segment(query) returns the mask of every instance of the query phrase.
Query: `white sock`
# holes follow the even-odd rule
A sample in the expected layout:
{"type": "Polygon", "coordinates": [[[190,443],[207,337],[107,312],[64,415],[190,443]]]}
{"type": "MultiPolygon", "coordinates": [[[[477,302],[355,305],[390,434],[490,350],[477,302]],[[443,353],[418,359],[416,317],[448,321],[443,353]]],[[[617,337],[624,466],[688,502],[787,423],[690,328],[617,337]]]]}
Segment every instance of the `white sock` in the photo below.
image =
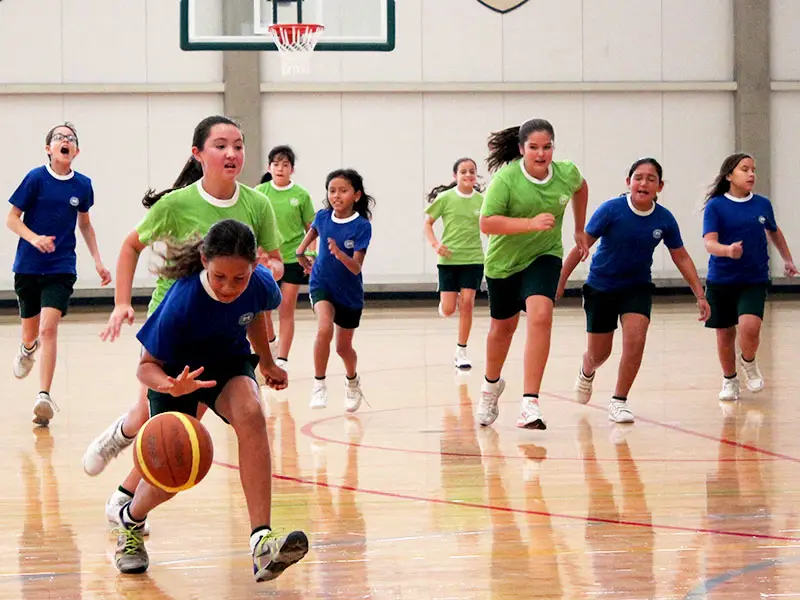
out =
{"type": "Polygon", "coordinates": [[[271,533],[271,529],[267,528],[265,529],[261,529],[255,533],[251,534],[249,542],[251,555],[253,554],[256,547],[262,538],[271,533]]]}

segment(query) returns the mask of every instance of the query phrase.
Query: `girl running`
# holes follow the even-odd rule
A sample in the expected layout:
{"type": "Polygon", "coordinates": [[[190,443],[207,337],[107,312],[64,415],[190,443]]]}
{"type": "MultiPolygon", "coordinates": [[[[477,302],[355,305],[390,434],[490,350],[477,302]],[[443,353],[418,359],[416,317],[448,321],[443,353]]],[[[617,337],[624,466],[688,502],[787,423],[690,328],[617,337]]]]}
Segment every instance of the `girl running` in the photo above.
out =
{"type": "Polygon", "coordinates": [[[288,367],[288,359],[295,331],[295,310],[300,286],[308,283],[308,277],[296,257],[296,251],[314,219],[314,210],[311,198],[307,191],[292,180],[296,157],[291,147],[283,145],[274,147],[268,154],[268,171],[256,189],[268,197],[275,213],[279,232],[283,240],[280,249],[284,267],[283,277],[279,282],[283,299],[279,308],[279,334],[275,345],[276,337],[271,318],[268,314],[267,321],[271,343],[277,358],[276,363],[284,369],[288,367]]]}
{"type": "Polygon", "coordinates": [[[532,119],[520,125],[490,135],[488,164],[490,171],[497,171],[487,190],[480,218],[481,231],[490,236],[485,265],[491,320],[487,342],[486,369],[477,416],[483,426],[490,426],[498,417],[498,400],[506,385],[500,374],[522,311],[527,314],[523,392],[518,428],[547,429],[539,405],[539,392],[549,352],[554,302],[561,270],[563,250],[561,228],[566,205],[572,200],[575,226],[575,240],[582,259],[588,255],[584,229],[588,196],[588,186],[577,166],[569,161],[553,161],[554,129],[545,119],[532,119]]]}
{"type": "Polygon", "coordinates": [[[372,234],[370,221],[374,199],[366,193],[361,175],[352,169],[340,169],[330,173],[326,180],[327,196],[322,210],[318,211],[308,232],[297,250],[297,257],[303,268],[311,269],[309,292],[313,308],[317,316],[318,330],[314,346],[314,360],[315,378],[310,407],[318,410],[327,407],[328,394],[325,380],[332,340],[336,331],[336,351],[342,359],[346,370],[345,397],[346,412],[357,412],[364,398],[357,372],[357,355],[352,343],[353,336],[360,323],[364,302],[362,267],[372,234]],[[319,254],[313,265],[305,253],[310,244],[320,237],[319,254]]]}
{"type": "MultiPolygon", "coordinates": [[[[623,346],[615,391],[608,408],[609,420],[619,423],[633,423],[634,416],[627,404],[627,397],[641,364],[650,320],[653,289],[651,270],[655,248],[663,241],[673,261],[696,296],[701,321],[707,321],[710,312],[696,268],[684,246],[677,222],[670,211],[658,203],[658,195],[664,187],[662,166],[654,158],[642,158],[632,164],[626,180],[630,192],[602,203],[594,213],[586,227],[589,248],[600,238],[600,245],[591,262],[588,279],[583,288],[583,304],[586,314],[588,344],[575,385],[578,401],[585,404],[590,401],[596,370],[609,358],[618,321],[622,324],[623,346]]],[[[580,260],[582,251],[575,246],[565,259],[556,297],[562,297],[568,279],[580,260]]]]}
{"type": "Polygon", "coordinates": [[[471,330],[476,293],[482,281],[484,256],[480,233],[479,218],[483,199],[481,186],[477,182],[477,165],[471,158],[459,158],[453,166],[454,181],[449,184],[435,187],[428,195],[429,207],[425,210],[424,231],[427,239],[439,256],[438,263],[440,302],[439,313],[445,317],[452,316],[458,305],[459,315],[458,341],[454,357],[454,367],[468,370],[472,366],[466,352],[469,335],[471,330]],[[432,225],[441,217],[443,224],[442,241],[437,239],[432,225]]]}
{"type": "Polygon", "coordinates": [[[14,281],[22,327],[22,340],[13,365],[14,376],[19,379],[27,377],[32,369],[37,351],[41,348],[41,360],[39,376],[40,389],[33,407],[33,424],[47,427],[58,407],[50,395],[56,365],[58,328],[61,318],[65,316],[77,277],[76,264],[76,223],[94,260],[102,287],[111,282],[111,275],[102,262],[89,212],[94,203],[94,194],[91,179],[72,169],[72,163],[79,153],[79,142],[75,127],[69,122],[49,129],[45,138],[48,163],[30,171],[9,199],[11,207],[6,220],[7,227],[20,238],[13,267],[14,281]]]}
{"type": "MultiPolygon", "coordinates": [[[[213,224],[223,219],[234,218],[252,227],[260,250],[266,254],[266,262],[278,280],[282,274],[278,232],[272,207],[264,195],[236,181],[244,163],[244,143],[242,133],[235,121],[223,116],[211,116],[202,120],[194,129],[192,154],[171,189],[156,194],[148,192],[142,201],[149,210],[139,224],[125,239],[118,257],[115,307],[100,338],[112,342],[119,336],[123,323],[132,324],[134,319],[131,297],[134,273],[141,253],[145,248],[160,240],[182,241],[196,235],[204,235],[213,224]]],[[[89,445],[83,459],[84,471],[91,476],[97,476],[113,458],[130,445],[141,427],[150,416],[147,401],[147,388],[141,385],[138,398],[127,414],[117,420],[89,445]]],[[[130,500],[141,478],[134,468],[120,487],[113,493],[106,506],[106,515],[110,523],[116,523],[120,506],[130,500]]],[[[148,308],[148,316],[153,314],[174,281],[160,274],[148,308]]]]}
{"type": "Polygon", "coordinates": [[[768,239],[774,244],[784,262],[784,274],[795,277],[798,273],[785,238],[776,222],[771,202],[765,197],[753,193],[756,177],[755,161],[749,154],[735,153],[724,160],[707,196],[703,222],[703,234],[709,261],[706,290],[711,308],[711,315],[705,326],[716,330],[717,350],[724,377],[719,399],[726,401],[738,400],[740,392],[736,361],[737,328],[740,351],[739,362],[744,374],[747,389],[755,394],[764,388],[764,380],[757,363],[756,358],[770,277],[768,247],[768,239]]]}
{"type": "MultiPolygon", "coordinates": [[[[167,280],[177,280],[136,336],[145,348],[136,375],[147,389],[151,416],[175,410],[196,417],[201,402],[233,427],[238,441],[240,476],[251,523],[250,548],[256,581],[267,581],[275,578],[308,553],[308,538],[299,530],[280,538],[271,531],[271,462],[269,442],[254,370],[256,365],[269,385],[279,389],[286,386],[286,372],[275,365],[269,349],[264,313],[280,304],[280,292],[270,272],[257,264],[257,244],[253,230],[238,220],[226,219],[212,226],[202,241],[167,246],[166,264],[159,272],[167,280]],[[251,343],[257,355],[250,354],[251,343]]],[[[124,573],[142,573],[149,567],[149,560],[143,537],[144,523],[149,512],[175,496],[143,481],[137,485],[134,496],[119,511],[119,531],[115,560],[117,568],[124,573]]]]}

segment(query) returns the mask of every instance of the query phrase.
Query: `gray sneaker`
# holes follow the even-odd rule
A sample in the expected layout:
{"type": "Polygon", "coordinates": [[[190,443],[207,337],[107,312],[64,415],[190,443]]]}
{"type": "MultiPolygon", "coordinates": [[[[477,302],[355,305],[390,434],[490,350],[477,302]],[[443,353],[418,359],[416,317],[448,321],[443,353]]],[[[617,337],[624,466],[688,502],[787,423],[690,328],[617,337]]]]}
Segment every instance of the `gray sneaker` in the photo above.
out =
{"type": "Polygon", "coordinates": [[[125,417],[122,416],[105,430],[102,434],[93,440],[86,449],[83,459],[83,465],[85,473],[90,476],[96,476],[102,472],[112,459],[116,458],[123,450],[132,444],[135,438],[126,438],[122,433],[122,424],[125,417]]]}
{"type": "Polygon", "coordinates": [[[121,525],[117,530],[118,535],[115,556],[115,565],[121,573],[128,574],[138,574],[143,573],[149,568],[149,557],[144,544],[143,529],[142,525],[130,526],[121,525]]]}
{"type": "Polygon", "coordinates": [[[45,427],[48,426],[50,421],[54,417],[54,412],[58,410],[58,407],[52,399],[49,393],[43,391],[38,393],[36,401],[33,408],[34,417],[32,421],[34,424],[45,427]]]}
{"type": "Polygon", "coordinates": [[[28,376],[35,362],[34,356],[39,346],[38,339],[31,350],[25,349],[24,344],[21,344],[15,357],[13,370],[14,376],[18,379],[22,379],[28,376]]]}
{"type": "Polygon", "coordinates": [[[301,531],[294,531],[283,537],[279,537],[272,531],[260,539],[253,552],[253,563],[254,575],[257,582],[269,581],[278,577],[285,569],[301,560],[307,554],[309,547],[309,542],[305,533],[301,531]]]}

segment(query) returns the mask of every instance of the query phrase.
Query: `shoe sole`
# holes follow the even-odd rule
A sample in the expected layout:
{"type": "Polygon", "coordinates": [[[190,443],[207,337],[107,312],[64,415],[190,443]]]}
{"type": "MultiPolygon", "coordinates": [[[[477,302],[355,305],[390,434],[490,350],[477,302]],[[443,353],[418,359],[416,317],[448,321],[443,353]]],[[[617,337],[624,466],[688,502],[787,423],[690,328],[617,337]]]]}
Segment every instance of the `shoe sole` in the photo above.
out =
{"type": "Polygon", "coordinates": [[[147,571],[149,564],[149,559],[148,562],[142,566],[137,567],[133,568],[129,568],[123,569],[118,563],[116,565],[119,571],[124,574],[141,574],[147,571]]]}
{"type": "Polygon", "coordinates": [[[546,430],[547,428],[546,423],[541,419],[537,419],[533,421],[528,423],[518,423],[517,426],[518,428],[532,430],[546,430]]]}
{"type": "Polygon", "coordinates": [[[289,567],[298,562],[308,553],[309,547],[309,542],[307,536],[302,532],[292,532],[287,537],[275,558],[262,568],[254,575],[257,582],[263,582],[270,581],[278,577],[289,567]]]}

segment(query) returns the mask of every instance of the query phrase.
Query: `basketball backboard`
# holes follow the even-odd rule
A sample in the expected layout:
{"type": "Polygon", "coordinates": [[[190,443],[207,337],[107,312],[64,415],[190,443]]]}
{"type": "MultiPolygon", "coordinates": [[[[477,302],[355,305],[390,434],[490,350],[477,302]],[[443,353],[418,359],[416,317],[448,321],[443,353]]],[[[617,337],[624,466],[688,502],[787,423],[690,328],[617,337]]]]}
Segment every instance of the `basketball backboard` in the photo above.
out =
{"type": "Polygon", "coordinates": [[[189,51],[214,51],[235,50],[278,51],[268,28],[275,23],[317,23],[325,26],[324,33],[314,51],[362,51],[385,52],[394,50],[395,38],[395,0],[180,0],[181,49],[189,51]]]}

